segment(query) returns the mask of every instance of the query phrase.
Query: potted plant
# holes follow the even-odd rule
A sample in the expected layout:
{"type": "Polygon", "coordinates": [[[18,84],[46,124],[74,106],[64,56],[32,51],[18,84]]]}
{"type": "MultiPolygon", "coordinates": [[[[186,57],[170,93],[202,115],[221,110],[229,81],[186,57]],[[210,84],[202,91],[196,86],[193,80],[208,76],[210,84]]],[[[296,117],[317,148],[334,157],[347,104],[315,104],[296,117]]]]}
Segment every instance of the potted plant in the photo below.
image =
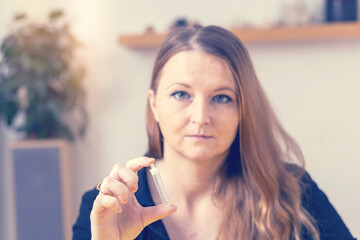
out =
{"type": "Polygon", "coordinates": [[[58,10],[50,13],[47,23],[37,23],[26,21],[26,14],[20,14],[16,16],[13,30],[2,42],[1,46],[0,77],[0,118],[4,119],[7,125],[25,133],[27,139],[38,139],[61,138],[73,140],[76,135],[82,136],[85,131],[87,120],[84,104],[84,90],[82,84],[84,70],[74,60],[74,51],[79,44],[71,32],[67,23],[62,20],[63,12],[58,10]],[[25,112],[25,121],[20,126],[16,126],[14,119],[21,112],[25,112]],[[76,115],[77,126],[71,125],[65,121],[68,115],[76,115]]]}
{"type": "Polygon", "coordinates": [[[16,15],[13,28],[8,36],[3,39],[0,50],[1,57],[0,66],[0,121],[4,121],[8,126],[26,134],[25,140],[12,143],[9,149],[12,164],[10,169],[14,179],[14,189],[16,212],[17,235],[19,239],[70,239],[70,231],[74,213],[72,182],[72,164],[70,160],[70,141],[84,135],[87,123],[87,116],[85,108],[85,93],[82,83],[84,75],[84,69],[75,61],[75,50],[79,45],[67,24],[64,20],[62,11],[57,10],[50,13],[46,23],[38,23],[27,20],[25,13],[16,15]],[[15,119],[22,114],[25,118],[20,123],[15,119]]]}

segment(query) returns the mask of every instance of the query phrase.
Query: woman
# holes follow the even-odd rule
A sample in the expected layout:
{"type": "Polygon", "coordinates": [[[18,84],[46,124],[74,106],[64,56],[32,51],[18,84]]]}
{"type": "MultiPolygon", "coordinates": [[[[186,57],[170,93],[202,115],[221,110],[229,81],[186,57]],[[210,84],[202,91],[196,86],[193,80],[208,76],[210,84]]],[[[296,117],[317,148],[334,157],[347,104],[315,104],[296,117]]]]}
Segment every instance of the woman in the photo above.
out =
{"type": "Polygon", "coordinates": [[[109,175],[102,181],[99,191],[93,190],[84,195],[79,217],[74,227],[74,239],[127,239],[247,239],[278,239],[354,239],[327,199],[303,169],[303,157],[298,145],[284,130],[275,115],[258,81],[248,53],[237,37],[222,28],[213,26],[205,27],[198,26],[179,29],[168,35],[161,48],[156,60],[148,96],[147,127],[149,146],[146,156],[130,160],[126,165],[116,164],[109,175]],[[172,204],[168,206],[163,205],[147,169],[155,160],[172,204]],[[299,166],[289,163],[299,163],[299,166]]]}

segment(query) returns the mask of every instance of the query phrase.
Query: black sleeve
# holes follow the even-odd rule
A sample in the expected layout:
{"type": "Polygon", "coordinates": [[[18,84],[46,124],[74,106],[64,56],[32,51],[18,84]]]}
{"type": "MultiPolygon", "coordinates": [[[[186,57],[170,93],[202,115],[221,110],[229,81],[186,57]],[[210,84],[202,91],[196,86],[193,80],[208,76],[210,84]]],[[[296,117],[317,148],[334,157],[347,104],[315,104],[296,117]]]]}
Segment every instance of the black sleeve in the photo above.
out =
{"type": "Polygon", "coordinates": [[[90,216],[90,213],[92,209],[94,200],[98,194],[98,190],[94,189],[92,190],[87,192],[83,195],[79,213],[78,217],[73,227],[73,240],[91,240],[90,216]]]}
{"type": "Polygon", "coordinates": [[[302,178],[302,182],[305,187],[303,198],[303,205],[316,221],[320,236],[320,240],[355,240],[343,221],[340,216],[330,202],[324,192],[319,189],[316,183],[312,180],[310,176],[306,173],[302,178]]]}

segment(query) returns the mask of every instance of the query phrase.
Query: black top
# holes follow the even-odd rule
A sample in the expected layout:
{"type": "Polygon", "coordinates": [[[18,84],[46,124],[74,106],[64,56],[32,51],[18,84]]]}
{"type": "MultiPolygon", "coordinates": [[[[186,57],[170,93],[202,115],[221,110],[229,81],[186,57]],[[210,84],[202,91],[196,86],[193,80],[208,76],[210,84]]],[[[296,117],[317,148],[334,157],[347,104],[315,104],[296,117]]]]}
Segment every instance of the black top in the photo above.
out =
{"type": "MultiPolygon", "coordinates": [[[[302,197],[302,205],[313,217],[316,221],[319,231],[321,240],[355,240],[352,236],[339,215],[329,201],[325,194],[320,190],[315,182],[310,177],[307,172],[301,180],[301,185],[303,190],[302,197]]],[[[98,190],[94,189],[85,193],[83,196],[79,214],[76,222],[73,227],[73,240],[91,240],[90,219],[90,213],[95,199],[98,194],[98,190]]],[[[170,239],[167,233],[163,222],[159,220],[145,227],[136,240],[168,240],[170,239]]],[[[138,190],[135,195],[140,204],[145,207],[155,205],[151,196],[147,180],[145,168],[138,172],[139,177],[138,190]]],[[[313,239],[305,233],[301,239],[305,240],[309,240],[313,239]]]]}

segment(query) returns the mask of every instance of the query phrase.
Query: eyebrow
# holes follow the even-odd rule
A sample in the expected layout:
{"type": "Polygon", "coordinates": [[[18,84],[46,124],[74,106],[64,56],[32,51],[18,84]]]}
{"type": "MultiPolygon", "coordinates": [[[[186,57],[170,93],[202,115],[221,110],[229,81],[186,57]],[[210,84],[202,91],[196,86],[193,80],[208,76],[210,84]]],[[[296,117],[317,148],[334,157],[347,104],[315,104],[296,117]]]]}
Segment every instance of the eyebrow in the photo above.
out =
{"type": "Polygon", "coordinates": [[[181,85],[188,88],[192,88],[187,84],[183,83],[174,83],[170,85],[169,84],[168,89],[175,85],[181,85]]]}
{"type": "MultiPolygon", "coordinates": [[[[214,91],[216,92],[226,90],[230,91],[235,95],[236,95],[235,91],[232,88],[228,87],[221,87],[215,90],[214,91]]],[[[168,89],[175,85],[181,85],[187,88],[191,88],[190,85],[186,84],[187,83],[183,83],[179,82],[181,83],[174,83],[168,86],[168,89]]]]}
{"type": "Polygon", "coordinates": [[[229,87],[222,87],[215,90],[216,91],[221,91],[226,90],[230,91],[234,94],[236,95],[235,91],[231,88],[229,87]]]}

